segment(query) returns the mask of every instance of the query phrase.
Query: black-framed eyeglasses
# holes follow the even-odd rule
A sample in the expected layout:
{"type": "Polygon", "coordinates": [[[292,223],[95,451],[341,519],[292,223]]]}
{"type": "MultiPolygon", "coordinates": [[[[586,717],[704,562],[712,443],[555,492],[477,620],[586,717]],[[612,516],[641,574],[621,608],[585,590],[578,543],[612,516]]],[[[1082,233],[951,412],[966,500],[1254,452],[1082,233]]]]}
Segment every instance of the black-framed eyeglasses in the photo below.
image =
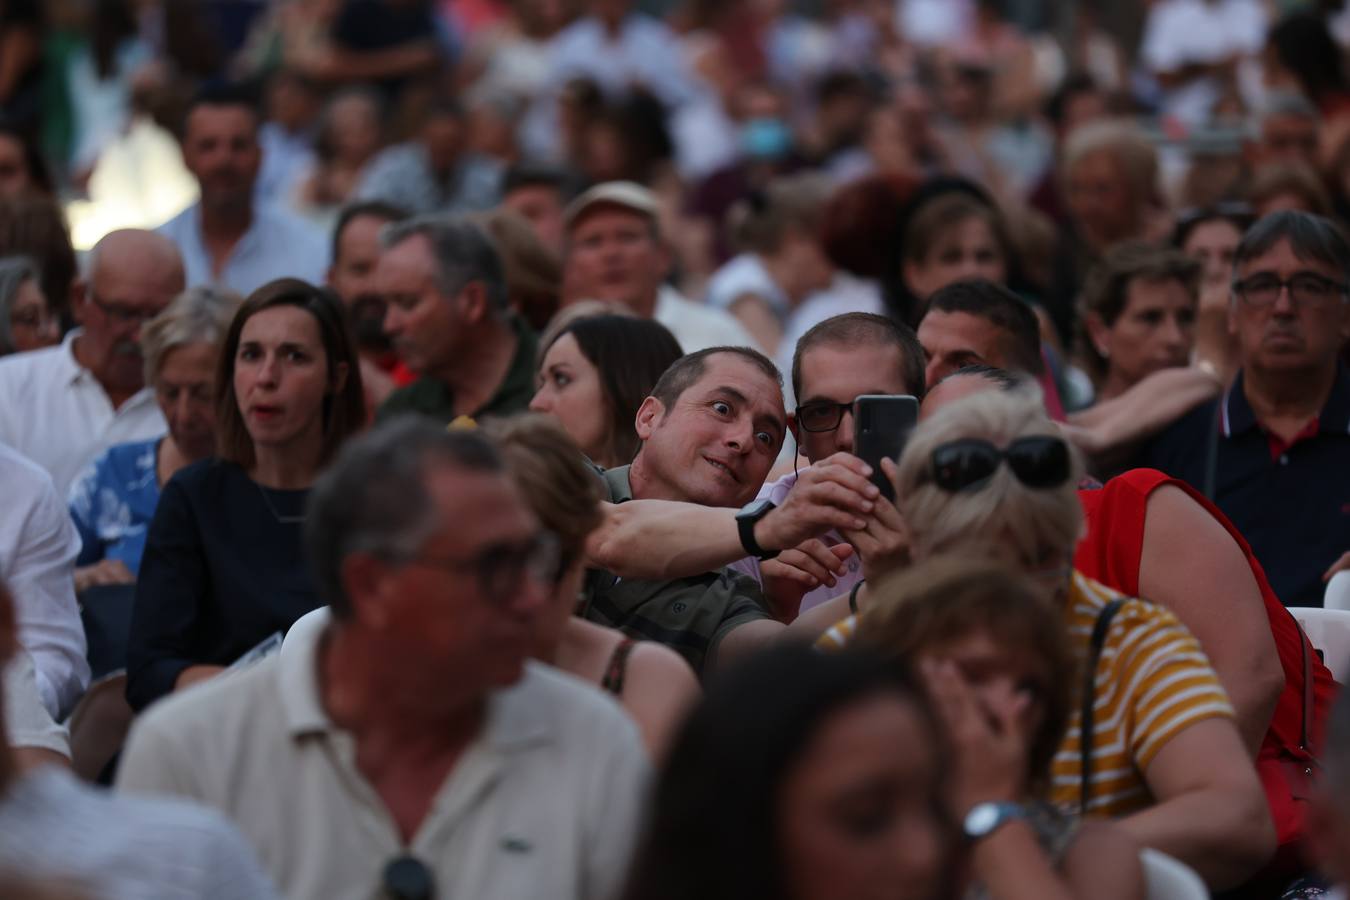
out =
{"type": "Polygon", "coordinates": [[[120,325],[139,324],[143,325],[158,315],[160,310],[136,309],[119,304],[106,302],[101,299],[91,290],[88,295],[89,300],[105,315],[116,324],[120,325]]]}
{"type": "Polygon", "coordinates": [[[1015,477],[1029,488],[1042,489],[1059,487],[1069,479],[1071,465],[1070,453],[1063,439],[1052,436],[1032,436],[1017,439],[1002,449],[983,439],[962,439],[943,444],[932,451],[929,474],[933,483],[945,491],[956,492],[982,487],[995,473],[1000,463],[1006,460],[1015,477]]]}
{"type": "Polygon", "coordinates": [[[816,433],[830,432],[838,428],[846,411],[852,411],[853,403],[837,403],[826,401],[818,401],[797,407],[795,415],[799,427],[807,432],[816,433]]]}
{"type": "Polygon", "coordinates": [[[1288,289],[1291,300],[1295,306],[1325,307],[1345,297],[1350,288],[1345,284],[1313,272],[1299,272],[1286,279],[1282,279],[1272,273],[1258,273],[1233,282],[1232,291],[1247,307],[1258,310],[1265,310],[1274,306],[1283,290],[1288,289]]]}
{"type": "Polygon", "coordinates": [[[526,542],[492,545],[473,558],[461,560],[418,556],[406,561],[407,565],[418,565],[454,572],[472,571],[478,579],[480,588],[485,595],[495,600],[507,598],[519,592],[523,578],[529,577],[541,584],[552,585],[557,579],[561,557],[560,545],[557,536],[551,532],[541,531],[526,542]]]}
{"type": "Polygon", "coordinates": [[[434,876],[428,866],[413,856],[405,854],[394,858],[387,863],[381,875],[382,900],[433,900],[435,893],[434,876]]]}

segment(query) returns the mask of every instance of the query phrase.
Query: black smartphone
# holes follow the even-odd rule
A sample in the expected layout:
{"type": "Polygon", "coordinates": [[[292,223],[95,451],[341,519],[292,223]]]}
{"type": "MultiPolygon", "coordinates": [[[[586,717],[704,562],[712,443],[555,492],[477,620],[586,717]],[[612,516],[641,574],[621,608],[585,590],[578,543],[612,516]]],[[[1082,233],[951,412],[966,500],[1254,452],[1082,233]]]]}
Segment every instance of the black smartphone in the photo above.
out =
{"type": "Polygon", "coordinates": [[[858,396],[854,402],[853,418],[854,426],[854,454],[869,464],[873,471],[871,479],[885,498],[893,502],[895,498],[892,484],[881,468],[881,460],[886,457],[897,460],[918,418],[920,402],[912,395],[869,395],[858,396]]]}

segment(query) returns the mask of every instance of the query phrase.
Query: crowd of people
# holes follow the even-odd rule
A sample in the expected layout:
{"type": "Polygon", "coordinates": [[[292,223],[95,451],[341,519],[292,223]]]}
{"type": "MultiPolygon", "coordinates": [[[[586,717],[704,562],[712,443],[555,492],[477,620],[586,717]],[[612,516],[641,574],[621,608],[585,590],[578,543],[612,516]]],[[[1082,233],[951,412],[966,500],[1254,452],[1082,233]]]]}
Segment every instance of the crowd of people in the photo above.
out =
{"type": "Polygon", "coordinates": [[[1290,608],[1317,607],[1350,570],[1350,11],[1336,1],[1160,0],[1139,4],[998,0],[832,0],[828,4],[503,0],[0,0],[0,898],[422,899],[469,898],[905,900],[1155,897],[1161,871],[1226,900],[1343,897],[1350,886],[1350,702],[1290,608]],[[880,395],[917,417],[898,456],[869,454],[860,398],[880,395]]]}

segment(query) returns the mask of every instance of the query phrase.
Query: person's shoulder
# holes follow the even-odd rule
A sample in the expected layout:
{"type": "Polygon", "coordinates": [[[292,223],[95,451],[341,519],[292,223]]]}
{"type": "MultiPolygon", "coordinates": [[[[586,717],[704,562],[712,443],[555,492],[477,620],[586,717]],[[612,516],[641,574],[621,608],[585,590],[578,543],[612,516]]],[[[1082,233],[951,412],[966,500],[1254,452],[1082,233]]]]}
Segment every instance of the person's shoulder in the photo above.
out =
{"type": "Polygon", "coordinates": [[[62,343],[53,346],[35,350],[9,354],[0,358],[0,387],[10,382],[23,383],[34,379],[41,380],[62,366],[70,350],[62,343]]]}
{"type": "Polygon", "coordinates": [[[137,717],[132,735],[155,742],[201,749],[208,738],[210,745],[219,748],[222,743],[243,740],[245,735],[260,727],[270,727],[271,719],[262,710],[276,704],[279,693],[279,656],[275,654],[240,671],[229,671],[158,700],[137,717]]]}
{"type": "Polygon", "coordinates": [[[277,242],[273,248],[279,252],[294,251],[294,242],[323,243],[324,237],[322,232],[311,222],[274,203],[263,206],[258,216],[265,225],[268,235],[275,237],[277,242]]]}
{"type": "Polygon", "coordinates": [[[589,743],[608,740],[614,728],[635,727],[616,699],[607,693],[596,689],[595,685],[554,667],[536,662],[528,662],[520,682],[510,690],[510,701],[530,709],[536,721],[548,721],[555,734],[567,741],[589,743]]]}
{"type": "Polygon", "coordinates": [[[239,466],[230,462],[214,458],[208,458],[187,465],[174,474],[165,485],[165,495],[169,494],[171,489],[195,496],[204,493],[240,485],[247,480],[247,476],[239,466]]]}
{"type": "Polygon", "coordinates": [[[114,445],[95,457],[93,468],[110,470],[120,476],[130,477],[149,468],[153,469],[156,459],[158,446],[162,438],[157,437],[146,440],[135,441],[114,445]]]}
{"type": "Polygon", "coordinates": [[[198,207],[198,203],[192,203],[154,229],[156,232],[176,240],[185,230],[192,228],[198,207]]]}
{"type": "Polygon", "coordinates": [[[51,475],[36,462],[0,440],[0,472],[5,472],[4,477],[0,478],[7,486],[29,484],[39,486],[44,483],[52,484],[51,475]]]}

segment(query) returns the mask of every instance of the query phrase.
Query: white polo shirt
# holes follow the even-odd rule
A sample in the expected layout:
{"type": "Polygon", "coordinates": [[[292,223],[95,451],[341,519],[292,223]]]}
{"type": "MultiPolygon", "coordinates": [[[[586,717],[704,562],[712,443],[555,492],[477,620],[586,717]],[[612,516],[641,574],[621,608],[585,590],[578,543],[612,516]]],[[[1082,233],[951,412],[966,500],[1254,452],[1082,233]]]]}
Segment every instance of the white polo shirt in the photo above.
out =
{"type": "Polygon", "coordinates": [[[124,790],[171,793],[199,800],[224,812],[240,826],[287,897],[368,900],[379,896],[382,870],[392,858],[411,853],[433,872],[437,896],[497,900],[606,900],[621,889],[647,794],[648,762],[635,725],[611,698],[587,684],[534,662],[516,686],[490,695],[484,730],[455,765],[410,844],[405,847],[384,804],[356,766],[354,740],[332,724],[321,704],[317,653],[325,628],[313,627],[289,638],[282,652],[238,674],[222,677],[157,703],[136,721],[123,756],[117,783],[124,790]]]}
{"type": "Polygon", "coordinates": [[[82,331],[76,328],[59,346],[0,357],[0,443],[5,443],[49,472],[60,497],[65,500],[72,482],[95,456],[112,446],[126,442],[147,440],[163,435],[168,428],[150,387],[143,389],[116,409],[96,377],[76,360],[72,344],[82,331]]]}

